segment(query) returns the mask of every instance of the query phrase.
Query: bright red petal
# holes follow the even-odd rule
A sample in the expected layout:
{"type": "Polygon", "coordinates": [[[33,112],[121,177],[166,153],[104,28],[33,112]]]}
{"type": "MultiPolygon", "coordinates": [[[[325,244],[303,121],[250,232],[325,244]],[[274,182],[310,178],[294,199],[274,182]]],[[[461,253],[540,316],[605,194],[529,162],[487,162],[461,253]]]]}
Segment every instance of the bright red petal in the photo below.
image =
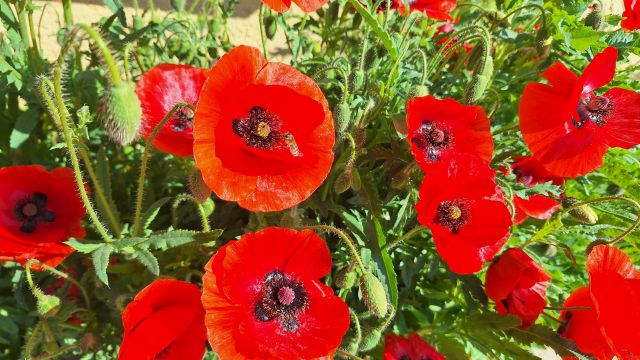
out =
{"type": "Polygon", "coordinates": [[[628,149],[640,144],[640,96],[637,92],[620,88],[613,88],[606,92],[603,96],[611,101],[613,105],[613,110],[605,119],[606,123],[601,129],[606,132],[606,141],[609,146],[628,149]]]}
{"type": "Polygon", "coordinates": [[[383,356],[384,360],[400,360],[403,356],[407,357],[412,358],[416,357],[412,346],[408,339],[398,335],[392,334],[385,335],[384,350],[383,356]]]}
{"type": "Polygon", "coordinates": [[[628,31],[632,31],[640,29],[640,2],[636,0],[624,0],[625,9],[622,15],[623,19],[620,24],[622,28],[628,31]]]}
{"type": "Polygon", "coordinates": [[[291,4],[291,0],[261,0],[263,3],[273,10],[280,13],[283,13],[289,10],[291,4]]]}
{"type": "MultiPolygon", "coordinates": [[[[147,140],[153,131],[166,115],[177,103],[186,102],[195,106],[198,100],[200,91],[205,81],[208,70],[185,65],[161,64],[155,66],[144,73],[136,85],[136,91],[142,107],[142,121],[140,132],[147,140]]],[[[189,121],[182,121],[175,115],[169,119],[155,137],[154,144],[161,151],[184,157],[193,154],[193,124],[189,121]]]]}
{"type": "Polygon", "coordinates": [[[612,359],[614,354],[600,330],[597,319],[597,315],[593,306],[588,287],[581,287],[573,292],[567,299],[564,304],[564,308],[575,307],[582,307],[591,308],[591,310],[584,310],[562,311],[559,318],[567,323],[558,330],[562,337],[572,340],[577,346],[580,351],[588,354],[592,354],[599,359],[612,359]]]}
{"type": "Polygon", "coordinates": [[[410,343],[416,356],[415,358],[420,359],[443,360],[447,360],[439,352],[424,340],[416,333],[410,333],[408,337],[410,343]]]}
{"type": "Polygon", "coordinates": [[[294,1],[300,8],[303,12],[307,13],[314,12],[319,9],[329,1],[330,0],[294,0],[294,1]]]}
{"type": "Polygon", "coordinates": [[[596,55],[591,62],[583,72],[580,78],[582,84],[582,93],[585,94],[589,93],[607,84],[612,81],[615,75],[616,64],[618,56],[618,50],[614,47],[608,47],[602,52],[596,55]]]}
{"type": "Polygon", "coordinates": [[[560,202],[542,195],[534,195],[525,200],[516,196],[513,201],[515,206],[526,215],[538,219],[549,219],[561,205],[560,202]]]}

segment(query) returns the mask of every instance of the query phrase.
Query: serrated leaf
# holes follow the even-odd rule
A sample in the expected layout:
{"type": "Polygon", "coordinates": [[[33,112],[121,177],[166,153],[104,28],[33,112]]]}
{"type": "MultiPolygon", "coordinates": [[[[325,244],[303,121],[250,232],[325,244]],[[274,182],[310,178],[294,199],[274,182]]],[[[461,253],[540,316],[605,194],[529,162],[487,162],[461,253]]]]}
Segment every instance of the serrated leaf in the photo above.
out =
{"type": "Polygon", "coordinates": [[[103,243],[99,243],[81,242],[74,238],[72,238],[65,242],[63,242],[67,245],[71,247],[77,251],[86,254],[91,253],[105,244],[103,243]]]}
{"type": "Polygon", "coordinates": [[[49,150],[53,150],[64,149],[66,148],[66,143],[61,142],[61,143],[54,144],[54,145],[49,148],[49,150]]]}
{"type": "Polygon", "coordinates": [[[164,205],[173,198],[169,197],[165,197],[158,200],[151,205],[145,212],[142,216],[142,226],[143,230],[148,229],[151,224],[158,214],[160,209],[164,205]]]}
{"type": "Polygon", "coordinates": [[[109,260],[110,256],[114,249],[110,244],[104,244],[92,253],[92,259],[95,271],[97,276],[104,284],[108,286],[108,277],[106,271],[109,264],[109,260]]]}
{"type": "Polygon", "coordinates": [[[392,60],[396,60],[398,56],[398,53],[392,38],[391,39],[390,32],[386,31],[372,14],[363,6],[359,0],[349,0],[350,5],[352,5],[369,25],[376,34],[379,39],[383,44],[385,48],[388,52],[392,60]]]}
{"type": "Polygon", "coordinates": [[[606,155],[603,162],[603,166],[598,171],[608,178],[612,182],[624,190],[626,195],[637,201],[640,201],[640,180],[638,180],[640,175],[640,163],[636,160],[630,157],[624,156],[626,152],[620,149],[611,149],[606,155]]]}
{"type": "Polygon", "coordinates": [[[158,261],[156,257],[147,249],[140,249],[135,252],[137,260],[146,267],[152,273],[157,276],[160,271],[158,261]]]}
{"type": "Polygon", "coordinates": [[[158,233],[152,235],[149,240],[150,247],[154,249],[166,250],[167,249],[187,244],[196,241],[200,241],[204,240],[209,242],[214,241],[222,234],[223,230],[219,229],[204,233],[188,230],[176,230],[158,233]]]}
{"type": "Polygon", "coordinates": [[[115,250],[122,250],[129,247],[141,247],[143,248],[148,247],[148,243],[149,239],[141,237],[133,237],[135,238],[130,238],[120,239],[113,243],[113,246],[115,250]],[[145,246],[140,246],[144,244],[145,246]]]}
{"type": "Polygon", "coordinates": [[[534,186],[530,187],[525,186],[519,183],[514,184],[513,189],[514,194],[523,199],[527,200],[530,196],[537,195],[542,195],[547,196],[550,194],[556,195],[556,196],[560,195],[563,191],[559,186],[555,185],[550,181],[548,182],[535,184],[534,186]]]}

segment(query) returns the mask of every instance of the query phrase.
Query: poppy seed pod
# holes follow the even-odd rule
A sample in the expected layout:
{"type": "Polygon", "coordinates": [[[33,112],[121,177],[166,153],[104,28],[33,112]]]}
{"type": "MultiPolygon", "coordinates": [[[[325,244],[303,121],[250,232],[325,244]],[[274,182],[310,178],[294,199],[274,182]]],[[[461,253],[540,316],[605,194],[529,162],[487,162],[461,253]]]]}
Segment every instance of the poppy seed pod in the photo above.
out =
{"type": "MultiPolygon", "coordinates": [[[[569,214],[576,220],[582,223],[589,225],[595,225],[598,221],[598,216],[594,209],[587,205],[582,205],[578,207],[569,211],[569,214]]],[[[581,202],[580,200],[573,198],[567,197],[562,200],[563,207],[566,209],[571,207],[581,202]]]]}
{"type": "Polygon", "coordinates": [[[380,318],[386,316],[388,308],[388,302],[386,293],[383,285],[377,277],[370,272],[368,272],[362,276],[360,280],[360,289],[364,303],[373,315],[380,318]]]}
{"type": "Polygon", "coordinates": [[[114,141],[124,146],[133,142],[137,137],[141,122],[142,111],[140,102],[136,94],[134,84],[127,82],[123,82],[119,85],[110,87],[103,101],[104,109],[104,125],[110,138],[114,141]]]}
{"type": "Polygon", "coordinates": [[[378,329],[372,329],[371,331],[366,334],[363,338],[361,344],[360,342],[359,350],[364,352],[369,351],[373,349],[377,346],[380,341],[382,334],[380,330],[378,329]]]}
{"type": "Polygon", "coordinates": [[[60,308],[61,301],[57,296],[51,295],[43,295],[37,298],[37,308],[39,314],[45,317],[50,317],[55,316],[58,312],[60,308]]]}
{"type": "Polygon", "coordinates": [[[351,171],[347,171],[347,169],[346,169],[340,173],[337,177],[334,183],[334,191],[338,194],[340,194],[346,192],[352,185],[352,179],[353,179],[351,171]]]}

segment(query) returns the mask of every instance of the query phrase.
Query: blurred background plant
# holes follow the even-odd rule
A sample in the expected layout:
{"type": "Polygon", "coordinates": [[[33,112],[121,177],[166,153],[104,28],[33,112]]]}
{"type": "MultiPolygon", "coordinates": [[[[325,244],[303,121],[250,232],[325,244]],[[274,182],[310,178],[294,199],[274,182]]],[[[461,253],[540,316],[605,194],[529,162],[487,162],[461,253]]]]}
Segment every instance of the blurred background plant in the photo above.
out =
{"type": "MultiPolygon", "coordinates": [[[[79,160],[104,229],[92,222],[85,241],[71,244],[78,251],[55,270],[28,273],[16,263],[0,264],[0,358],[114,359],[121,339],[121,311],[135,294],[158,275],[199,283],[204,264],[224,241],[268,225],[291,226],[327,224],[345,231],[355,242],[365,267],[381,281],[395,317],[379,319],[370,315],[355,286],[362,273],[354,264],[345,243],[332,236],[325,236],[334,256],[334,274],[327,279],[354,310],[359,326],[344,337],[343,348],[355,356],[381,358],[380,334],[392,328],[403,334],[416,331],[449,358],[533,358],[531,347],[549,346],[562,355],[581,356],[572,344],[556,335],[558,313],[551,310],[530,330],[519,330],[517,318],[498,316],[483,291],[483,275],[456,275],[441,263],[429,234],[417,222],[414,206],[422,174],[412,158],[406,139],[405,102],[410,96],[429,94],[482,105],[489,115],[496,146],[493,167],[509,167],[514,156],[528,153],[518,131],[518,105],[525,83],[538,80],[538,74],[561,57],[575,71],[583,69],[592,57],[609,45],[619,48],[622,60],[639,56],[638,34],[619,30],[620,15],[586,0],[491,0],[459,2],[451,23],[437,22],[416,11],[406,15],[384,8],[384,1],[334,0],[314,14],[292,11],[280,14],[261,7],[253,32],[261,31],[261,47],[278,38],[286,52],[269,53],[269,58],[283,59],[318,81],[333,108],[339,138],[334,166],[326,181],[310,199],[290,210],[274,213],[251,213],[213,197],[201,204],[190,197],[186,181],[194,169],[192,158],[181,158],[154,151],[149,155],[140,235],[132,231],[143,141],[121,146],[113,143],[99,120],[105,95],[114,87],[112,64],[122,82],[136,81],[145,70],[164,61],[208,68],[232,46],[229,24],[239,3],[219,0],[172,1],[170,11],[159,11],[152,2],[127,8],[118,0],[103,0],[112,14],[82,28],[83,14],[74,11],[70,0],[62,0],[63,20],[55,39],[65,55],[46,58],[43,51],[52,44],[40,37],[41,15],[49,3],[14,0],[0,2],[0,47],[0,166],[38,163],[50,167],[68,165],[69,145],[48,113],[70,117],[73,145],[78,148],[79,160]],[[48,107],[39,94],[45,74],[55,81],[46,94],[59,85],[64,106],[48,107]],[[43,293],[31,295],[36,285],[43,293]]],[[[597,223],[586,223],[557,216],[548,221],[530,220],[514,228],[508,246],[530,244],[536,259],[553,276],[547,301],[559,307],[572,290],[587,283],[584,249],[596,239],[613,237],[637,220],[637,210],[627,201],[593,203],[597,223]]],[[[579,200],[620,194],[640,202],[640,152],[611,150],[600,170],[564,184],[564,193],[579,200]]],[[[619,71],[612,86],[638,89],[637,64],[632,62],[619,71]]],[[[623,247],[636,263],[640,262],[637,233],[630,233],[623,247]]],[[[505,176],[500,183],[508,195],[523,190],[512,177],[505,176]]],[[[530,192],[553,193],[559,188],[541,187],[530,192]]]]}

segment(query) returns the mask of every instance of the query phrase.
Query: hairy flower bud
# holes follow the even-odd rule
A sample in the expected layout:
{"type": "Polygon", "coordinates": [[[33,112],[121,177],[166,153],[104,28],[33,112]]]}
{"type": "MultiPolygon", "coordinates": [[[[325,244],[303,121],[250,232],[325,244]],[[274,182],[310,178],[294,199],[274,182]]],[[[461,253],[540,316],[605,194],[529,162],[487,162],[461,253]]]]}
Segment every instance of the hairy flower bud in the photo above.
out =
{"type": "Polygon", "coordinates": [[[359,350],[364,352],[369,351],[373,349],[377,346],[380,341],[382,334],[379,329],[373,329],[366,334],[365,334],[360,344],[359,350]]]}
{"type": "Polygon", "coordinates": [[[277,22],[275,17],[271,15],[264,17],[264,26],[266,35],[268,39],[273,39],[276,33],[278,26],[277,27],[277,22]]]}
{"type": "Polygon", "coordinates": [[[537,52],[539,57],[547,57],[551,49],[552,39],[551,35],[546,25],[543,25],[537,32],[535,38],[535,48],[537,52]]]}
{"type": "Polygon", "coordinates": [[[351,111],[347,103],[339,103],[334,109],[333,115],[335,120],[336,128],[340,134],[343,132],[349,127],[351,120],[351,111]]]}
{"type": "Polygon", "coordinates": [[[103,98],[103,122],[109,136],[112,140],[124,146],[130,144],[137,138],[141,120],[141,106],[138,98],[134,90],[135,87],[133,83],[123,82],[119,85],[110,87],[107,91],[105,98],[103,98]]]}
{"type": "Polygon", "coordinates": [[[360,289],[364,303],[373,315],[380,318],[386,316],[388,308],[388,302],[386,293],[383,285],[377,277],[370,272],[368,272],[362,276],[360,280],[360,289]]]}
{"type": "Polygon", "coordinates": [[[594,3],[591,7],[591,11],[584,20],[585,25],[589,26],[595,30],[599,30],[603,26],[604,20],[601,7],[599,3],[594,3]]]}
{"type": "Polygon", "coordinates": [[[351,187],[352,183],[352,173],[349,171],[346,170],[341,172],[340,173],[337,177],[334,183],[334,191],[338,194],[344,193],[345,192],[351,187]]]}
{"type": "Polygon", "coordinates": [[[354,90],[360,90],[364,84],[365,76],[365,72],[361,69],[359,69],[355,71],[355,73],[353,82],[353,86],[354,90]]]}
{"type": "Polygon", "coordinates": [[[190,194],[201,204],[211,197],[211,191],[205,183],[200,170],[196,169],[189,174],[187,179],[187,183],[190,194]]]}
{"type": "Polygon", "coordinates": [[[346,266],[339,269],[336,273],[334,279],[334,284],[339,288],[344,289],[348,289],[352,288],[355,284],[357,277],[356,272],[348,266],[346,266]]]}
{"type": "Polygon", "coordinates": [[[58,312],[60,308],[61,301],[57,296],[51,295],[43,295],[37,298],[37,308],[39,314],[45,317],[50,317],[55,316],[58,312]]]}
{"type": "Polygon", "coordinates": [[[424,96],[429,95],[429,89],[427,86],[423,85],[413,85],[410,89],[408,93],[408,97],[409,99],[415,97],[420,97],[424,96]]]}
{"type": "MultiPolygon", "coordinates": [[[[576,220],[582,223],[589,225],[595,225],[598,221],[598,216],[594,209],[588,205],[582,205],[578,207],[569,211],[569,214],[576,220]]],[[[562,200],[563,207],[568,208],[573,206],[581,202],[580,200],[573,198],[567,197],[562,200]]]]}
{"type": "Polygon", "coordinates": [[[471,80],[468,85],[465,91],[465,100],[466,104],[474,104],[478,102],[483,96],[490,83],[493,72],[493,62],[492,57],[488,56],[482,69],[482,70],[473,75],[471,80]]]}

